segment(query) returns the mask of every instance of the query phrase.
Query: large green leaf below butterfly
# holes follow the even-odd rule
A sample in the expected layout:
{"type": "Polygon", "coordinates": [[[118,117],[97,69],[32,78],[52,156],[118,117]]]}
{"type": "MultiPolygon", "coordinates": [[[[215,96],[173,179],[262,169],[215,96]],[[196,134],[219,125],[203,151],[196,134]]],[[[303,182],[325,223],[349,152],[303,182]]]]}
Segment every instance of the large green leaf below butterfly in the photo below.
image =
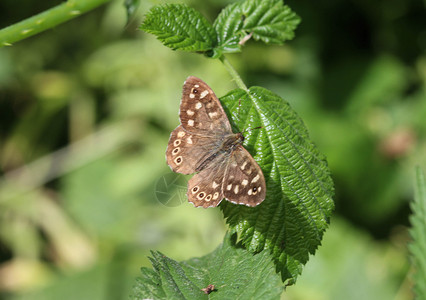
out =
{"type": "Polygon", "coordinates": [[[265,252],[254,255],[246,250],[235,245],[235,237],[226,233],[223,244],[211,253],[199,258],[195,258],[182,262],[178,262],[158,252],[152,252],[151,262],[154,269],[142,268],[141,277],[137,279],[131,299],[241,299],[279,299],[283,286],[275,271],[270,256],[265,252]],[[213,285],[214,289],[209,295],[202,291],[209,285],[213,285]]]}
{"type": "Polygon", "coordinates": [[[311,141],[305,126],[302,121],[285,100],[270,91],[260,87],[253,87],[246,91],[239,89],[233,91],[221,98],[235,131],[246,130],[244,145],[263,169],[267,185],[267,193],[265,201],[255,208],[243,207],[223,201],[220,206],[231,228],[237,232],[241,241],[246,248],[253,252],[269,250],[272,255],[278,271],[281,272],[282,279],[294,281],[300,273],[302,265],[308,261],[309,254],[313,254],[321,242],[323,234],[327,227],[334,205],[332,198],[334,193],[333,184],[325,158],[311,141]],[[259,126],[263,128],[249,130],[259,126]]]}

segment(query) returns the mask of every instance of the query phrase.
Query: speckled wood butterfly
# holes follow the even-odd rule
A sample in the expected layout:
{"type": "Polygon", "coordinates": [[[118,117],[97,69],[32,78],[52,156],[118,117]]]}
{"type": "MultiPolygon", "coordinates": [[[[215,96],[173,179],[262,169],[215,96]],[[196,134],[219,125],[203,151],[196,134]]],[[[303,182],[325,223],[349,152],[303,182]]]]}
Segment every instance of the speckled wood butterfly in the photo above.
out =
{"type": "Polygon", "coordinates": [[[174,172],[185,174],[197,173],[188,181],[187,198],[197,207],[216,207],[224,198],[232,203],[250,206],[255,206],[259,204],[265,199],[266,191],[265,179],[261,169],[251,155],[242,145],[244,138],[242,133],[233,133],[228,119],[219,100],[209,86],[198,78],[190,76],[184,83],[179,115],[181,124],[171,134],[166,153],[166,159],[168,164],[174,172]]]}

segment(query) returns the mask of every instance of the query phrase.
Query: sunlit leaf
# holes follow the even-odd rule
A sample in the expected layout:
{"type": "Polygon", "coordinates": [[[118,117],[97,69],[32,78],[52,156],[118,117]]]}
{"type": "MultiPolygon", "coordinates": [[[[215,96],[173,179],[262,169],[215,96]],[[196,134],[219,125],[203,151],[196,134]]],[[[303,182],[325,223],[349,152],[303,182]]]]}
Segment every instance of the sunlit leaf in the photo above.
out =
{"type": "Polygon", "coordinates": [[[260,299],[279,299],[283,287],[267,252],[254,255],[246,250],[235,246],[233,237],[227,234],[222,245],[211,253],[203,257],[195,258],[182,262],[175,261],[159,252],[152,252],[151,262],[154,269],[142,268],[142,277],[138,278],[133,290],[132,299],[260,299]],[[210,285],[214,285],[214,290],[208,295],[201,290],[210,285]]]}
{"type": "Polygon", "coordinates": [[[217,53],[236,52],[241,50],[241,44],[251,37],[269,44],[282,44],[287,40],[294,38],[294,31],[300,22],[300,18],[287,6],[280,0],[248,0],[241,2],[237,2],[224,8],[215,21],[214,26],[218,36],[218,45],[215,50],[217,53]]]}
{"type": "Polygon", "coordinates": [[[174,50],[178,50],[198,52],[203,52],[212,49],[216,42],[216,34],[211,24],[197,11],[183,4],[166,4],[168,5],[155,6],[150,10],[140,28],[145,31],[153,34],[165,45],[174,50]]]}
{"type": "Polygon", "coordinates": [[[154,35],[167,46],[175,50],[181,50],[205,53],[213,57],[219,57],[222,53],[237,52],[241,50],[241,44],[252,37],[256,40],[260,40],[269,44],[280,44],[294,37],[294,31],[300,22],[300,18],[279,0],[247,0],[232,4],[223,9],[215,21],[213,26],[197,11],[185,5],[179,5],[173,4],[153,7],[149,12],[140,28],[154,35]]]}
{"type": "Polygon", "coordinates": [[[221,207],[231,228],[237,231],[242,242],[250,251],[257,252],[268,249],[272,255],[283,280],[295,279],[301,271],[301,266],[308,261],[309,254],[313,254],[321,242],[322,236],[327,227],[334,206],[332,198],[334,193],[333,184],[325,158],[310,140],[306,128],[301,120],[285,101],[277,95],[261,87],[251,87],[249,91],[235,90],[221,98],[233,120],[237,131],[263,126],[261,129],[254,129],[245,133],[245,145],[262,168],[267,184],[267,195],[265,201],[255,208],[239,206],[223,201],[221,207]]]}

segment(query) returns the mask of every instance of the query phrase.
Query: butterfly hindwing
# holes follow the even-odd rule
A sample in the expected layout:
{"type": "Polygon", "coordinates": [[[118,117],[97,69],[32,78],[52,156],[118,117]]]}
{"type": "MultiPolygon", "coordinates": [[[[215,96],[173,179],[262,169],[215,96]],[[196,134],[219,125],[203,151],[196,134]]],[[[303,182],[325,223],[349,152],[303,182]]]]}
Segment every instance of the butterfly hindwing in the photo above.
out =
{"type": "Polygon", "coordinates": [[[238,204],[243,204],[249,206],[255,206],[261,203],[265,199],[266,193],[266,186],[264,176],[261,169],[254,159],[246,149],[239,145],[232,152],[227,168],[223,187],[224,197],[231,202],[238,204]]]}
{"type": "Polygon", "coordinates": [[[188,184],[187,195],[189,202],[191,202],[197,207],[201,206],[205,208],[210,207],[215,207],[221,202],[224,197],[223,193],[223,189],[224,177],[226,165],[226,157],[224,161],[218,160],[213,164],[203,170],[199,173],[195,175],[189,180],[188,184]]]}

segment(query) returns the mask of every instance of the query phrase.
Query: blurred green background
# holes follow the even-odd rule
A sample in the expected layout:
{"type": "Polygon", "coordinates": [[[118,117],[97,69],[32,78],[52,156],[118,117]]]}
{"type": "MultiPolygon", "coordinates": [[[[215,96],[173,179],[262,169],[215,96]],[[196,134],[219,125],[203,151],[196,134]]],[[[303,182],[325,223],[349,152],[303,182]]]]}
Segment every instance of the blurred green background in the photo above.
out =
{"type": "MultiPolygon", "coordinates": [[[[149,266],[149,249],[158,250],[178,261],[211,252],[222,240],[226,227],[219,209],[195,209],[188,203],[157,201],[159,188],[171,194],[178,193],[181,185],[170,185],[170,170],[166,164],[164,154],[170,132],[178,125],[178,110],[182,85],[186,77],[192,75],[202,78],[221,96],[236,87],[220,62],[198,55],[171,51],[153,37],[137,29],[149,7],[166,1],[144,1],[128,24],[122,0],[113,2],[51,30],[0,50],[0,299],[127,299],[140,266],[149,266]]],[[[355,1],[285,1],[302,19],[294,40],[283,46],[267,46],[250,40],[241,53],[228,56],[247,84],[266,87],[286,99],[303,119],[317,145],[327,157],[336,187],[336,211],[318,253],[311,258],[298,282],[283,294],[282,299],[412,299],[409,261],[407,252],[409,203],[413,196],[414,165],[426,166],[426,40],[425,3],[419,0],[355,1]]],[[[62,2],[2,0],[0,4],[0,29],[62,2]]],[[[216,0],[192,1],[185,2],[201,11],[212,23],[219,10],[232,1],[216,0]]]]}

